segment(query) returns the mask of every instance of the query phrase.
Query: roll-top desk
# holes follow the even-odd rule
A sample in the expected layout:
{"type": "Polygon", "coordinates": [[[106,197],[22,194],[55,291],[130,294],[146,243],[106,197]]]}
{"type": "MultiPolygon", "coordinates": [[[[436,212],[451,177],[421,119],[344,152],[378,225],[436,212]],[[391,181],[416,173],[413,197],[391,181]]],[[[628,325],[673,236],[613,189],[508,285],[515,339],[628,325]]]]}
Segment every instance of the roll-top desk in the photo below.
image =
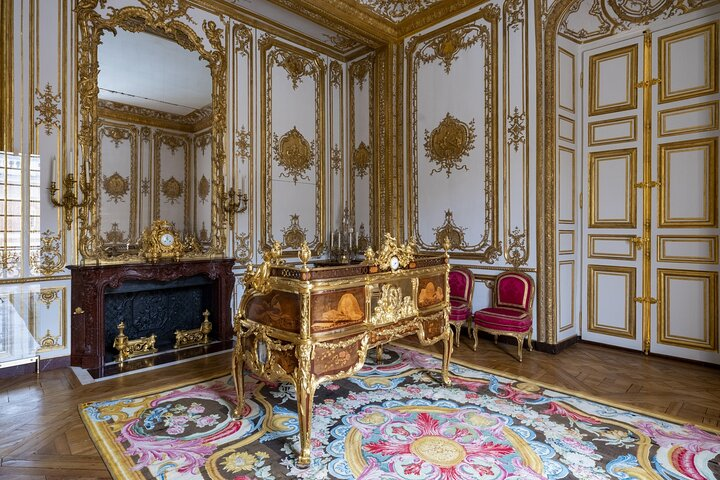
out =
{"type": "Polygon", "coordinates": [[[444,341],[442,381],[448,383],[448,367],[452,349],[452,333],[448,321],[449,302],[448,285],[448,255],[415,255],[413,246],[398,246],[395,240],[387,235],[385,243],[377,254],[368,251],[364,263],[334,266],[307,263],[311,253],[304,244],[300,251],[301,266],[289,266],[281,262],[279,244],[265,254],[263,263],[256,269],[250,269],[244,279],[246,287],[234,324],[237,340],[233,358],[232,371],[237,392],[238,404],[235,410],[236,417],[242,416],[244,408],[243,367],[247,368],[265,379],[291,382],[296,388],[300,439],[299,465],[309,465],[310,459],[311,421],[315,388],[321,383],[351,376],[363,366],[368,350],[404,336],[415,335],[424,346],[444,341]]]}

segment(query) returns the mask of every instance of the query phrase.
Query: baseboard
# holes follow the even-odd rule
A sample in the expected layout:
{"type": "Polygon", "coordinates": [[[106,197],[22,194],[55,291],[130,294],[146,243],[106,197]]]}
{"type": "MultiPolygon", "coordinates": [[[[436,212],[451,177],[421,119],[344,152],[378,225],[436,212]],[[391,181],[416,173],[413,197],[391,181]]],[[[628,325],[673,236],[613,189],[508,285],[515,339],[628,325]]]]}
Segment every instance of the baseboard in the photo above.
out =
{"type": "MultiPolygon", "coordinates": [[[[0,378],[10,378],[33,373],[36,372],[36,363],[28,363],[21,365],[0,369],[0,378]]],[[[67,356],[57,357],[40,360],[40,372],[62,368],[70,366],[70,355],[67,356]]]]}
{"type": "MultiPolygon", "coordinates": [[[[720,369],[720,364],[705,362],[697,360],[681,358],[668,355],[651,352],[645,356],[686,363],[707,367],[715,369],[720,369]]],[[[629,353],[638,354],[643,355],[642,351],[627,348],[619,346],[590,341],[578,337],[579,341],[584,344],[598,346],[611,349],[623,351],[629,353]]]]}
{"type": "Polygon", "coordinates": [[[535,341],[533,345],[536,350],[541,352],[546,353],[556,354],[579,342],[582,339],[578,336],[574,336],[562,341],[562,342],[556,344],[552,344],[544,342],[535,341]]]}

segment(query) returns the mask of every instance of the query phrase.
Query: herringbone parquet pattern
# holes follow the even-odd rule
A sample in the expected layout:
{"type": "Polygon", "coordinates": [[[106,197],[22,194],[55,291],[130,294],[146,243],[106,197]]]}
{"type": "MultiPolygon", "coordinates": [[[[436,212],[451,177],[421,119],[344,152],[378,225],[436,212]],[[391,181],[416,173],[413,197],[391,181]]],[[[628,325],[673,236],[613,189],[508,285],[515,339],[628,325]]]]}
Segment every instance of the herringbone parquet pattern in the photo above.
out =
{"type": "MultiPolygon", "coordinates": [[[[104,479],[110,477],[79,417],[77,404],[87,401],[114,398],[153,388],[169,387],[227,373],[229,369],[229,354],[221,354],[179,365],[81,386],[69,369],[62,369],[0,381],[0,478],[5,480],[104,479]]],[[[512,358],[516,347],[482,340],[476,354],[468,347],[472,344],[463,332],[461,348],[455,350],[453,358],[485,367],[598,397],[715,428],[720,427],[720,369],[706,367],[588,344],[577,344],[557,355],[526,351],[523,364],[512,358]]]]}

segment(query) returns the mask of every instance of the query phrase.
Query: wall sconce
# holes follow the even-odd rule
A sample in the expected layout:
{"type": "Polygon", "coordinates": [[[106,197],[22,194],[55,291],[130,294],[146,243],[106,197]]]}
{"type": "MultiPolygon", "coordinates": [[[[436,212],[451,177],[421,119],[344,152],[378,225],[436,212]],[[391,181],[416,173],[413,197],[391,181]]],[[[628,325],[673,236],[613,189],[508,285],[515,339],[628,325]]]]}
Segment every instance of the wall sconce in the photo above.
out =
{"type": "Polygon", "coordinates": [[[73,173],[68,173],[62,181],[63,187],[63,191],[61,200],[56,200],[56,194],[58,190],[56,181],[52,180],[48,189],[50,196],[50,200],[54,206],[64,209],[65,221],[68,230],[71,230],[71,227],[73,219],[73,209],[76,207],[82,207],[86,206],[87,196],[82,202],[78,202],[75,192],[75,181],[73,173]]]}
{"type": "Polygon", "coordinates": [[[235,214],[245,212],[248,207],[248,199],[247,194],[239,190],[236,192],[233,187],[229,191],[223,194],[223,209],[228,216],[228,222],[231,230],[234,230],[234,220],[235,214]]]}

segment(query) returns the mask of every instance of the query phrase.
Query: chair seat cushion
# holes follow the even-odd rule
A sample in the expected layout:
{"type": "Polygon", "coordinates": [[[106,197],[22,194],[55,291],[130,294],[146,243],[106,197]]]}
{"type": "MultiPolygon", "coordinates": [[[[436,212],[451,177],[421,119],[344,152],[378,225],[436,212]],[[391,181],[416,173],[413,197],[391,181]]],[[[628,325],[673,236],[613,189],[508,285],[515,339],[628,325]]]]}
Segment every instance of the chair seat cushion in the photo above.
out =
{"type": "Polygon", "coordinates": [[[518,332],[528,331],[532,323],[532,317],[525,311],[517,309],[497,307],[487,308],[475,312],[474,317],[474,322],[476,326],[496,330],[518,332]]]}
{"type": "Polygon", "coordinates": [[[466,321],[471,314],[471,308],[466,301],[454,299],[450,298],[450,307],[449,320],[457,322],[458,321],[466,321]]]}

